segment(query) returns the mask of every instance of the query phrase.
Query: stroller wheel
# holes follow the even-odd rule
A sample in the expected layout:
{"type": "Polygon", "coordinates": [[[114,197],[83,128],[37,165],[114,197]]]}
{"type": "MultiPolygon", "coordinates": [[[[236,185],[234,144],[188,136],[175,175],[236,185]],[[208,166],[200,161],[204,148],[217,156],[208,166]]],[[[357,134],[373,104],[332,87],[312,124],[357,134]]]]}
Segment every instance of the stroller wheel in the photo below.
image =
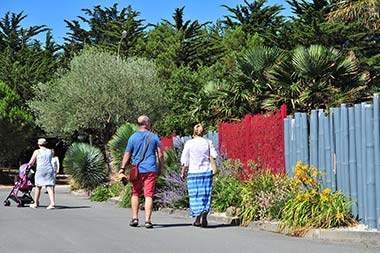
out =
{"type": "Polygon", "coordinates": [[[3,203],[4,206],[10,206],[11,204],[9,200],[5,200],[3,203]]]}
{"type": "Polygon", "coordinates": [[[23,207],[24,205],[22,201],[20,199],[17,203],[17,207],[23,207]]]}

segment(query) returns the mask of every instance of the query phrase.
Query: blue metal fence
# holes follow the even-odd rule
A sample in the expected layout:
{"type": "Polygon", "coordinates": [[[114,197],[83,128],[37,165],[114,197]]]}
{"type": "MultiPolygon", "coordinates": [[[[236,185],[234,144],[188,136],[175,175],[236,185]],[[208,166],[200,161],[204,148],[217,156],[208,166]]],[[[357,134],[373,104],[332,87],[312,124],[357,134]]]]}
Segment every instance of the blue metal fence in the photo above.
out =
{"type": "Polygon", "coordinates": [[[300,160],[304,163],[318,168],[323,174],[323,186],[343,192],[348,198],[357,201],[352,207],[353,214],[359,218],[361,222],[372,228],[380,229],[380,128],[379,105],[379,94],[374,94],[373,104],[364,103],[349,107],[343,104],[338,108],[332,108],[328,115],[322,110],[312,110],[308,121],[307,113],[295,113],[294,117],[290,116],[284,120],[284,130],[286,170],[289,175],[293,175],[293,170],[296,162],[300,160]]]}

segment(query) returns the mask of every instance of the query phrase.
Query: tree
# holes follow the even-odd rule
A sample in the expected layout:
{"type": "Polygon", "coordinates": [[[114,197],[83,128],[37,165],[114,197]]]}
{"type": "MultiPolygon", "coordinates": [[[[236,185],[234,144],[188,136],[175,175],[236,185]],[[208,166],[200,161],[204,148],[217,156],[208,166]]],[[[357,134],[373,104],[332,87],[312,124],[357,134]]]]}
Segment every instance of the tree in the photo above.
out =
{"type": "Polygon", "coordinates": [[[365,83],[368,77],[368,73],[360,71],[358,62],[353,53],[347,55],[333,48],[329,48],[318,45],[313,45],[309,47],[299,47],[294,50],[288,59],[273,66],[266,74],[271,87],[271,91],[268,97],[263,103],[263,108],[270,109],[277,108],[282,104],[287,104],[289,109],[293,111],[303,111],[307,112],[313,109],[327,109],[345,103],[355,103],[361,100],[366,88],[365,83]]]}
{"type": "Polygon", "coordinates": [[[202,67],[195,71],[188,67],[180,67],[173,70],[165,90],[165,95],[168,99],[170,109],[165,116],[163,123],[160,127],[165,135],[169,135],[174,131],[178,134],[182,135],[187,134],[191,134],[192,132],[191,126],[192,126],[199,122],[204,123],[208,126],[212,124],[213,120],[208,120],[210,116],[208,108],[209,99],[206,93],[206,85],[212,78],[210,72],[210,68],[202,67]]]}
{"type": "Polygon", "coordinates": [[[378,92],[380,85],[380,49],[378,45],[380,42],[380,34],[379,30],[380,26],[380,1],[376,0],[346,0],[348,1],[335,0],[333,2],[331,10],[327,17],[328,20],[333,26],[340,22],[345,24],[347,26],[353,24],[357,24],[355,31],[348,36],[347,47],[354,52],[362,63],[362,68],[367,71],[370,72],[371,76],[367,83],[368,86],[371,86],[370,95],[374,92],[378,92]]]}
{"type": "Polygon", "coordinates": [[[220,84],[211,95],[212,101],[211,100],[212,113],[221,120],[240,119],[249,113],[252,114],[262,111],[261,104],[270,89],[269,81],[265,73],[275,65],[285,60],[285,54],[281,49],[258,46],[248,50],[240,57],[236,59],[237,70],[225,82],[220,84]]]}
{"type": "Polygon", "coordinates": [[[0,80],[4,81],[9,87],[15,90],[21,97],[24,102],[32,97],[31,86],[39,82],[45,82],[51,79],[57,67],[57,53],[58,47],[53,40],[48,28],[43,25],[39,26],[32,26],[26,29],[20,28],[20,24],[27,16],[22,13],[17,14],[7,12],[0,22],[0,80]],[[36,40],[32,41],[32,37],[46,31],[45,48],[36,40]]]}
{"type": "Polygon", "coordinates": [[[117,59],[115,55],[96,48],[87,48],[81,54],[74,57],[70,64],[70,70],[62,73],[53,81],[39,84],[34,86],[35,97],[31,100],[29,104],[36,116],[36,123],[47,132],[56,136],[69,136],[81,132],[94,137],[94,142],[103,145],[107,143],[115,129],[126,121],[134,122],[139,115],[147,113],[153,120],[160,119],[165,101],[162,95],[162,89],[156,75],[155,65],[150,61],[137,58],[117,59]]]}
{"type": "Polygon", "coordinates": [[[19,95],[4,83],[0,81],[0,141],[1,145],[0,150],[0,163],[8,162],[13,165],[16,165],[20,159],[24,159],[27,157],[22,153],[28,150],[28,146],[33,135],[33,131],[32,116],[27,112],[19,95]]]}
{"type": "Polygon", "coordinates": [[[153,29],[147,33],[146,48],[145,55],[150,58],[157,58],[157,62],[159,66],[162,66],[162,76],[166,78],[170,78],[171,67],[176,68],[183,66],[185,67],[189,67],[193,70],[197,70],[200,66],[210,66],[216,62],[221,57],[223,49],[220,43],[221,39],[218,34],[212,33],[206,26],[212,22],[201,23],[197,20],[184,20],[184,7],[180,8],[176,8],[172,17],[174,22],[163,19],[161,23],[154,25],[153,29]]]}
{"type": "Polygon", "coordinates": [[[348,22],[359,21],[361,24],[366,26],[369,30],[374,31],[378,30],[380,27],[380,2],[377,0],[334,0],[333,5],[334,9],[329,13],[328,18],[331,21],[342,20],[348,22]]]}
{"type": "Polygon", "coordinates": [[[250,4],[247,0],[243,0],[245,4],[238,5],[234,8],[230,7],[226,5],[221,5],[233,14],[224,16],[225,19],[221,21],[223,22],[228,29],[235,29],[240,26],[242,27],[244,32],[248,34],[254,35],[256,33],[260,34],[260,36],[264,38],[267,46],[274,46],[278,43],[276,38],[279,31],[282,26],[284,21],[284,17],[278,14],[284,8],[280,5],[264,6],[267,0],[256,0],[251,3],[250,4]]]}
{"type": "Polygon", "coordinates": [[[120,55],[127,56],[136,55],[135,47],[138,41],[143,39],[144,35],[144,31],[146,27],[143,23],[144,19],[138,19],[140,12],[134,11],[130,5],[125,8],[122,8],[119,12],[117,2],[111,7],[102,8],[100,5],[94,6],[93,10],[87,9],[81,9],[88,17],[78,16],[78,20],[64,20],[70,31],[67,33],[68,37],[65,37],[64,54],[65,61],[69,62],[72,57],[87,45],[96,45],[112,52],[117,52],[120,45],[120,55]],[[80,22],[81,21],[86,24],[89,28],[83,28],[80,22]],[[125,37],[121,40],[123,31],[125,31],[125,37]]]}

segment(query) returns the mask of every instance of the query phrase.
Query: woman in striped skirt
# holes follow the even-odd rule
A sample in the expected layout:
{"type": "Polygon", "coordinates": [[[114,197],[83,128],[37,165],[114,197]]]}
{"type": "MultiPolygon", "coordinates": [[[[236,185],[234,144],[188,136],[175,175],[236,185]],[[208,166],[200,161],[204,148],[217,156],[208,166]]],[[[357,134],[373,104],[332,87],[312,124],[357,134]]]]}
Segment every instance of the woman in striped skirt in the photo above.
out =
{"type": "Polygon", "coordinates": [[[194,128],[194,138],[186,142],[182,153],[181,160],[182,167],[181,178],[184,179],[187,171],[187,181],[190,204],[190,215],[195,219],[193,225],[196,226],[207,227],[208,223],[207,220],[207,216],[210,210],[211,201],[212,183],[213,176],[210,163],[210,156],[217,158],[217,153],[211,142],[203,137],[203,127],[201,124],[197,124],[194,128]]]}

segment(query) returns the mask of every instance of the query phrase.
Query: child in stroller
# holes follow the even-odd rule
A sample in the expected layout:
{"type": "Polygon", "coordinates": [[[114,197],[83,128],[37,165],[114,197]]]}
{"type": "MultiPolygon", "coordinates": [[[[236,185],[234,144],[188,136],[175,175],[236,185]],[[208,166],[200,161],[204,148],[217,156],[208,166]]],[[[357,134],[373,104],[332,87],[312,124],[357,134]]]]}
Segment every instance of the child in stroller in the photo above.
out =
{"type": "Polygon", "coordinates": [[[30,194],[32,190],[33,187],[34,171],[30,169],[27,163],[26,164],[22,164],[19,168],[19,173],[16,179],[15,184],[8,196],[3,202],[4,206],[10,206],[11,202],[8,200],[11,199],[17,203],[17,207],[22,207],[26,204],[32,204],[35,202],[34,201],[30,194]],[[21,193],[20,195],[18,194],[21,193]]]}

